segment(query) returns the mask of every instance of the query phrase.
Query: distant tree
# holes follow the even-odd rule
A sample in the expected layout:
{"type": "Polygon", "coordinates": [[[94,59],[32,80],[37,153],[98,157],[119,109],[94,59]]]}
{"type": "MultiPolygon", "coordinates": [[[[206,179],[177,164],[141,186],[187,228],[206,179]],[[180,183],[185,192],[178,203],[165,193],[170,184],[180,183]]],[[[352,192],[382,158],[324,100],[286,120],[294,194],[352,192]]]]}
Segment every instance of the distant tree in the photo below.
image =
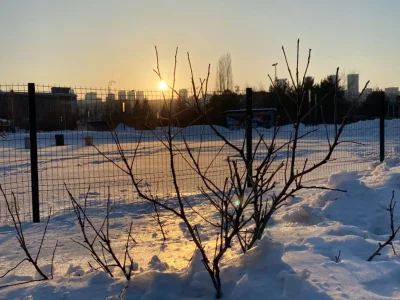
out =
{"type": "MultiPolygon", "coordinates": [[[[335,79],[330,76],[325,77],[327,78],[322,79],[320,83],[315,85],[314,88],[318,90],[321,94],[334,94],[335,88],[335,79]]],[[[345,88],[341,83],[340,79],[339,79],[336,93],[339,98],[344,98],[345,92],[345,88]]]]}
{"type": "Polygon", "coordinates": [[[270,84],[268,91],[271,92],[286,94],[287,93],[293,93],[294,91],[294,90],[286,79],[286,81],[281,81],[277,79],[276,81],[275,79],[274,85],[270,84]],[[274,87],[275,85],[275,89],[274,87]]]}
{"type": "Polygon", "coordinates": [[[150,105],[149,100],[145,98],[141,103],[140,106],[143,113],[146,114],[152,112],[152,109],[150,105]]]}
{"type": "Polygon", "coordinates": [[[140,122],[143,114],[142,110],[141,103],[137,98],[133,103],[133,105],[130,110],[128,110],[125,114],[124,123],[131,127],[138,128],[140,127],[140,122]]]}
{"type": "Polygon", "coordinates": [[[214,94],[207,105],[207,108],[209,111],[208,115],[212,123],[213,124],[222,126],[226,126],[226,121],[224,113],[225,111],[230,110],[241,109],[241,95],[237,94],[230,91],[227,91],[221,94],[214,94]]]}
{"type": "Polygon", "coordinates": [[[139,99],[135,99],[134,104],[132,110],[135,111],[140,111],[141,109],[141,103],[139,99]]]}
{"type": "MultiPolygon", "coordinates": [[[[334,102],[335,94],[335,84],[336,86],[335,78],[329,76],[323,79],[322,79],[320,83],[314,86],[314,92],[316,92],[318,100],[320,100],[325,96],[325,100],[321,103],[322,112],[321,116],[321,108],[318,114],[318,118],[317,122],[320,123],[324,122],[329,123],[333,123],[334,119],[335,101],[334,102]]],[[[344,87],[339,80],[337,85],[336,96],[337,113],[336,116],[339,123],[350,108],[351,103],[345,99],[345,94],[344,87]]]]}
{"type": "Polygon", "coordinates": [[[159,126],[166,126],[169,124],[165,121],[169,119],[169,110],[168,103],[164,104],[163,104],[160,111],[158,113],[158,118],[157,122],[159,126]]]}
{"type": "MultiPolygon", "coordinates": [[[[373,92],[368,95],[367,95],[365,100],[359,104],[357,111],[358,114],[363,116],[368,119],[377,118],[380,116],[380,97],[379,92],[383,91],[378,88],[373,90],[373,92]]],[[[385,99],[385,110],[384,114],[386,115],[387,109],[387,99],[385,99]]]]}
{"type": "Polygon", "coordinates": [[[228,53],[219,58],[217,65],[216,84],[216,90],[220,92],[229,91],[233,91],[233,76],[232,74],[231,55],[228,53]]]}
{"type": "MultiPolygon", "coordinates": [[[[324,121],[331,124],[334,120],[334,113],[335,104],[334,100],[335,90],[335,81],[333,77],[328,76],[315,85],[314,78],[310,77],[305,78],[304,86],[298,86],[305,91],[311,90],[312,99],[308,99],[308,92],[305,93],[305,102],[301,107],[303,115],[310,109],[314,103],[313,100],[316,94],[318,101],[324,97],[326,98],[321,104],[323,115],[321,115],[321,109],[316,110],[303,122],[308,123],[321,123],[324,121]]],[[[279,124],[286,124],[290,123],[290,119],[294,118],[297,110],[294,99],[296,92],[289,82],[276,80],[273,87],[272,83],[269,88],[269,92],[275,94],[276,100],[279,119],[279,124]]],[[[342,119],[347,111],[350,107],[350,103],[345,100],[344,93],[344,87],[338,82],[337,92],[336,90],[337,115],[338,121],[342,119]]]]}
{"type": "Polygon", "coordinates": [[[156,116],[147,99],[145,99],[142,101],[136,99],[133,107],[130,112],[125,112],[123,119],[124,124],[126,124],[137,129],[154,129],[156,126],[156,116]]]}
{"type": "Polygon", "coordinates": [[[187,103],[187,100],[179,98],[175,101],[173,109],[174,119],[174,121],[173,119],[175,125],[180,127],[184,127],[188,126],[195,117],[194,112],[194,110],[189,107],[187,103]]]}
{"type": "Polygon", "coordinates": [[[156,115],[154,111],[150,105],[149,100],[145,98],[141,103],[141,114],[142,116],[141,121],[142,119],[140,126],[143,128],[155,128],[157,119],[156,115]]]}
{"type": "Polygon", "coordinates": [[[314,84],[314,77],[306,77],[304,83],[304,89],[305,91],[310,90],[312,90],[313,89],[315,85],[314,84]]]}
{"type": "Polygon", "coordinates": [[[119,124],[124,121],[123,120],[122,110],[120,107],[120,101],[113,100],[111,99],[107,99],[103,107],[102,106],[102,111],[101,113],[103,121],[107,122],[110,127],[113,128],[119,124]]]}

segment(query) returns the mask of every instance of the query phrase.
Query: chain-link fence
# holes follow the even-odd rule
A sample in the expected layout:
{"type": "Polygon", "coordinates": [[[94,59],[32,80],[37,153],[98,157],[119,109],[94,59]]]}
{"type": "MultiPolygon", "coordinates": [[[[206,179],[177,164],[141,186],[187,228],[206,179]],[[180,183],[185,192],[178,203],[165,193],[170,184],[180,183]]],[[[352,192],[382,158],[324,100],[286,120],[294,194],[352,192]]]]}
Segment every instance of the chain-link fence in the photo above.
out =
{"type": "MultiPolygon", "coordinates": [[[[70,211],[71,205],[64,184],[76,195],[83,198],[90,186],[88,205],[103,205],[109,187],[112,199],[117,203],[138,201],[129,177],[117,166],[122,166],[121,156],[110,129],[115,133],[129,161],[136,155],[133,169],[142,187],[161,197],[173,196],[169,153],[164,144],[166,140],[165,130],[170,94],[164,94],[160,91],[118,90],[109,87],[102,89],[35,85],[36,119],[29,118],[30,106],[27,85],[0,85],[0,96],[0,183],[7,195],[15,194],[22,220],[32,221],[32,172],[37,172],[38,182],[40,215],[45,216],[51,208],[53,212],[70,211]],[[32,165],[32,143],[37,144],[37,166],[32,165]],[[36,141],[32,141],[30,132],[33,120],[36,125],[36,141]]],[[[177,178],[182,192],[187,195],[199,193],[202,181],[190,165],[186,145],[190,148],[211,180],[221,185],[229,174],[227,159],[236,157],[238,153],[228,145],[226,141],[241,149],[246,149],[246,92],[228,93],[208,93],[202,96],[202,105],[207,108],[209,121],[213,123],[220,136],[202,119],[197,117],[187,104],[195,101],[190,90],[184,89],[178,91],[170,113],[173,117],[174,148],[177,178]]],[[[330,162],[309,175],[307,179],[328,177],[333,172],[347,170],[366,170],[371,162],[378,160],[381,140],[379,118],[347,124],[342,139],[330,162]]],[[[253,101],[253,111],[252,149],[258,149],[254,162],[263,160],[268,150],[267,146],[273,135],[280,118],[279,102],[272,100],[267,102],[253,101]],[[258,143],[261,136],[266,143],[258,143]]],[[[329,144],[327,137],[333,138],[334,125],[317,124],[316,117],[300,127],[300,135],[307,133],[299,142],[297,149],[297,163],[301,166],[307,158],[310,165],[319,161],[326,155],[329,144]]],[[[276,141],[277,146],[284,144],[292,137],[293,131],[292,125],[281,122],[276,141]]],[[[397,119],[386,122],[392,130],[386,130],[386,142],[392,147],[400,142],[396,129],[397,119]]],[[[4,199],[0,197],[0,223],[8,222],[9,218],[4,199]]],[[[281,151],[275,163],[285,158],[286,151],[281,151]]],[[[278,180],[284,180],[284,171],[277,175],[278,180]]],[[[253,93],[253,100],[266,95],[253,93]]]]}

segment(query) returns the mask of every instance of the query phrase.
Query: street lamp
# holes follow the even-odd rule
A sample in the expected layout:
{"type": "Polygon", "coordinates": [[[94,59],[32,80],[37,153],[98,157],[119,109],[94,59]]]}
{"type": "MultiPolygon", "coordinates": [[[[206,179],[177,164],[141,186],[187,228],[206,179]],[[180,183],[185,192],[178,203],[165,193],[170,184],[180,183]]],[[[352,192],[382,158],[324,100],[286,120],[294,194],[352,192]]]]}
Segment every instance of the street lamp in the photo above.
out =
{"type": "Polygon", "coordinates": [[[278,64],[279,63],[275,63],[271,65],[274,67],[275,67],[275,83],[277,80],[277,74],[276,76],[277,72],[276,74],[276,68],[278,64]]]}

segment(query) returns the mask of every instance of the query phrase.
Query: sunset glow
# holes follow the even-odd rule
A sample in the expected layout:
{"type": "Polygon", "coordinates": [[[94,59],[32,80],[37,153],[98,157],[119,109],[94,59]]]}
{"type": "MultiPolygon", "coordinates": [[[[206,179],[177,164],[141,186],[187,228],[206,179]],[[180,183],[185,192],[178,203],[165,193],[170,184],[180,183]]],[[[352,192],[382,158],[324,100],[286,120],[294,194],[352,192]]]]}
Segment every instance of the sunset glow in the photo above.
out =
{"type": "Polygon", "coordinates": [[[161,80],[158,84],[158,89],[162,91],[168,90],[167,89],[168,87],[166,83],[164,82],[166,81],[161,80]]]}

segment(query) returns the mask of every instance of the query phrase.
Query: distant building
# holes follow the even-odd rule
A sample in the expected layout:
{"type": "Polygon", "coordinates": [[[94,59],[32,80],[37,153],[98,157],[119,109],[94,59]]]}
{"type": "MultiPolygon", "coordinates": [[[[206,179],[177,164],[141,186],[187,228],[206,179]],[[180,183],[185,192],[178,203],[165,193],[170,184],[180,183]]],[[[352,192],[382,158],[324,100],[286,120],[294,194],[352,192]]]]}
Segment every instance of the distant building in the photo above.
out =
{"type": "Polygon", "coordinates": [[[364,91],[364,92],[361,99],[362,101],[366,99],[371,93],[372,95],[373,89],[371,88],[366,88],[364,91]]]}
{"type": "Polygon", "coordinates": [[[101,118],[103,104],[102,100],[99,96],[98,98],[97,92],[89,92],[85,94],[85,96],[84,100],[81,100],[77,101],[78,112],[78,116],[80,120],[80,121],[89,120],[95,118],[101,118]]]}
{"type": "Polygon", "coordinates": [[[390,88],[385,88],[385,93],[387,97],[394,100],[399,93],[399,88],[397,87],[388,87],[390,88]]]}
{"type": "Polygon", "coordinates": [[[358,97],[359,93],[359,74],[348,74],[347,77],[347,93],[349,98],[353,98],[358,97]]]}
{"type": "Polygon", "coordinates": [[[73,92],[73,90],[71,88],[67,87],[51,87],[51,93],[54,94],[72,94],[73,92]]]}
{"type": "Polygon", "coordinates": [[[122,91],[118,91],[118,100],[122,101],[126,101],[127,99],[127,94],[125,90],[120,90],[122,91]]]}
{"type": "Polygon", "coordinates": [[[127,93],[127,97],[128,101],[135,101],[135,92],[133,89],[132,91],[128,91],[127,93]]]}
{"type": "Polygon", "coordinates": [[[107,96],[107,100],[110,101],[115,101],[116,99],[116,95],[113,93],[109,93],[107,96]]]}
{"type": "Polygon", "coordinates": [[[142,91],[138,91],[137,90],[136,95],[137,100],[142,101],[145,99],[144,94],[144,92],[142,91]]]}
{"type": "Polygon", "coordinates": [[[97,93],[95,92],[90,92],[85,94],[85,99],[86,101],[91,100],[96,100],[97,98],[97,93]]]}
{"type": "Polygon", "coordinates": [[[371,88],[367,88],[364,90],[364,94],[367,96],[370,95],[373,91],[373,89],[371,88]]]}
{"type": "Polygon", "coordinates": [[[188,98],[188,90],[186,89],[180,89],[179,92],[179,97],[184,100],[187,100],[188,98]]]}
{"type": "MultiPolygon", "coordinates": [[[[52,87],[49,92],[37,92],[36,95],[37,119],[37,130],[51,130],[76,129],[77,114],[77,96],[69,87],[52,87]]],[[[29,129],[29,101],[27,92],[0,92],[0,119],[5,119],[10,120],[12,126],[16,126],[25,129],[29,129]]]]}
{"type": "Polygon", "coordinates": [[[389,101],[393,103],[396,102],[396,98],[399,94],[399,88],[397,87],[388,87],[390,88],[385,88],[385,91],[386,97],[389,101]]]}

